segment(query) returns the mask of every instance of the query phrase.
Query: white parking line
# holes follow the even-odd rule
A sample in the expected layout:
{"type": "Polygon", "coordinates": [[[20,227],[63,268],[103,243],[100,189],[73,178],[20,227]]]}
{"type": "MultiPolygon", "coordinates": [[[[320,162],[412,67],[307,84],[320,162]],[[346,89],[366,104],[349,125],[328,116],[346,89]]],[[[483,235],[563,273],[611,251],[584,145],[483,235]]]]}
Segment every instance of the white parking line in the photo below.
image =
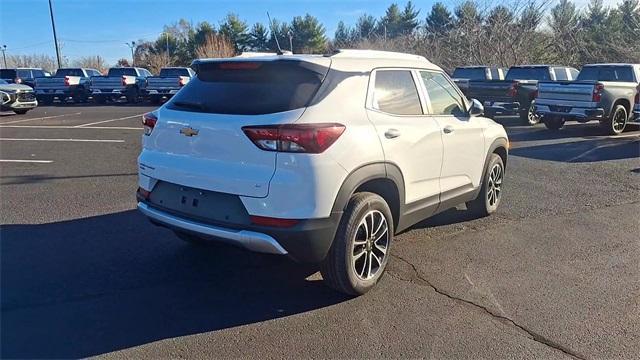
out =
{"type": "Polygon", "coordinates": [[[80,139],[66,138],[68,139],[60,138],[56,139],[36,138],[0,138],[0,141],[40,141],[63,142],[94,142],[117,143],[122,143],[125,141],[123,140],[99,139],[80,139]]]}
{"type": "Polygon", "coordinates": [[[20,163],[53,163],[53,161],[51,160],[26,160],[6,159],[0,159],[0,162],[20,163]]]}
{"type": "Polygon", "coordinates": [[[8,125],[6,126],[0,125],[0,128],[14,128],[37,129],[97,129],[120,130],[143,130],[143,127],[110,127],[102,126],[104,127],[98,126],[85,127],[69,126],[59,126],[51,125],[53,126],[41,125],[32,126],[30,125],[8,125]]]}
{"type": "Polygon", "coordinates": [[[139,115],[134,115],[120,118],[105,120],[91,123],[83,124],[75,126],[77,128],[88,127],[94,125],[110,122],[128,119],[139,117],[140,117],[144,114],[137,114],[139,115]]]}
{"type": "Polygon", "coordinates": [[[35,118],[26,119],[11,121],[0,123],[3,125],[19,123],[31,121],[40,120],[50,119],[62,117],[66,116],[79,115],[81,114],[81,112],[77,112],[79,113],[65,114],[51,116],[35,118]]]}

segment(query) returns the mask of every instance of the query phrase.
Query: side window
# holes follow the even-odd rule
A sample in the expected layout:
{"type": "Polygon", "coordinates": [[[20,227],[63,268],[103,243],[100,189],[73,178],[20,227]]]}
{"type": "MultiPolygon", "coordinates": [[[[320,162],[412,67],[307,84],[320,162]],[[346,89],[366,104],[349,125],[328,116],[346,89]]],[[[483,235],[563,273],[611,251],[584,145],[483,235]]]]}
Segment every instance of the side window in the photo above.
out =
{"type": "Polygon", "coordinates": [[[35,69],[31,71],[33,72],[32,73],[34,78],[39,77],[43,77],[45,76],[43,71],[41,70],[35,69]]]}
{"type": "Polygon", "coordinates": [[[17,77],[23,79],[28,79],[32,78],[31,71],[26,69],[19,69],[21,70],[17,70],[17,77]]]}
{"type": "Polygon", "coordinates": [[[380,70],[375,73],[375,84],[373,98],[373,107],[387,113],[399,115],[422,115],[423,113],[418,94],[417,89],[410,70],[380,70]]]}
{"type": "Polygon", "coordinates": [[[425,71],[421,71],[421,76],[430,100],[431,106],[431,115],[464,115],[465,111],[464,103],[461,97],[450,82],[448,80],[442,73],[425,71]]]}
{"type": "Polygon", "coordinates": [[[571,68],[569,69],[570,77],[571,77],[570,80],[575,80],[577,77],[579,73],[579,71],[573,68],[571,68]]]}
{"type": "Polygon", "coordinates": [[[567,77],[567,72],[565,68],[556,67],[555,69],[554,67],[555,79],[557,80],[561,80],[559,81],[565,80],[569,80],[568,75],[567,77]]]}
{"type": "Polygon", "coordinates": [[[490,69],[491,73],[491,78],[492,80],[496,80],[501,79],[498,68],[492,68],[490,69]]]}

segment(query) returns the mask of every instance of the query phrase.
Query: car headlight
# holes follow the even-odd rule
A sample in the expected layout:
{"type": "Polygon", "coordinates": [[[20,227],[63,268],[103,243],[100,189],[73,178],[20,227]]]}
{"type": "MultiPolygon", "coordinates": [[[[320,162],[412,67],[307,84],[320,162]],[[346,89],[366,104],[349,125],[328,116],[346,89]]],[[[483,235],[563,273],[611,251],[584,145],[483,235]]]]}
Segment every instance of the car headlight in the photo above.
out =
{"type": "Polygon", "coordinates": [[[10,102],[11,101],[11,97],[9,93],[2,91],[0,91],[0,104],[4,105],[10,102]]]}

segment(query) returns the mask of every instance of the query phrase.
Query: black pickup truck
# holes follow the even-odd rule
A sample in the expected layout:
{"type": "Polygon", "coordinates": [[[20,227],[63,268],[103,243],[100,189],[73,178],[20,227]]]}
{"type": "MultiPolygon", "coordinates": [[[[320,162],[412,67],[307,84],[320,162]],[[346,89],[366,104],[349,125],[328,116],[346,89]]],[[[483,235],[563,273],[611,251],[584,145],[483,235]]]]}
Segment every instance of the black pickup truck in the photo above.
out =
{"type": "Polygon", "coordinates": [[[564,66],[542,65],[522,65],[510,67],[504,80],[470,80],[467,91],[467,97],[477,99],[484,105],[487,116],[492,117],[502,115],[519,115],[524,123],[531,125],[539,123],[540,119],[535,112],[535,99],[537,95],[539,81],[571,81],[577,77],[578,70],[564,66]]]}
{"type": "Polygon", "coordinates": [[[463,67],[456,67],[451,76],[453,80],[466,96],[470,80],[503,80],[508,69],[492,66],[465,66],[463,67]]]}

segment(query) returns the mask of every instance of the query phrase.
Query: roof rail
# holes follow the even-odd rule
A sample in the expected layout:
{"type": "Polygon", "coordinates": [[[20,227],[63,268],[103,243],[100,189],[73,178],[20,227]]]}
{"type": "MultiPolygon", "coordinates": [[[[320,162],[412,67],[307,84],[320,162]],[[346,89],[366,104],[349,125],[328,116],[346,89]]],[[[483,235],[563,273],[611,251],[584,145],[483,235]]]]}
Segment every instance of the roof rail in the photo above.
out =
{"type": "Polygon", "coordinates": [[[394,59],[417,60],[425,61],[429,61],[423,56],[405,53],[387,51],[373,50],[347,49],[338,49],[330,56],[334,57],[357,58],[373,58],[394,59]]]}

